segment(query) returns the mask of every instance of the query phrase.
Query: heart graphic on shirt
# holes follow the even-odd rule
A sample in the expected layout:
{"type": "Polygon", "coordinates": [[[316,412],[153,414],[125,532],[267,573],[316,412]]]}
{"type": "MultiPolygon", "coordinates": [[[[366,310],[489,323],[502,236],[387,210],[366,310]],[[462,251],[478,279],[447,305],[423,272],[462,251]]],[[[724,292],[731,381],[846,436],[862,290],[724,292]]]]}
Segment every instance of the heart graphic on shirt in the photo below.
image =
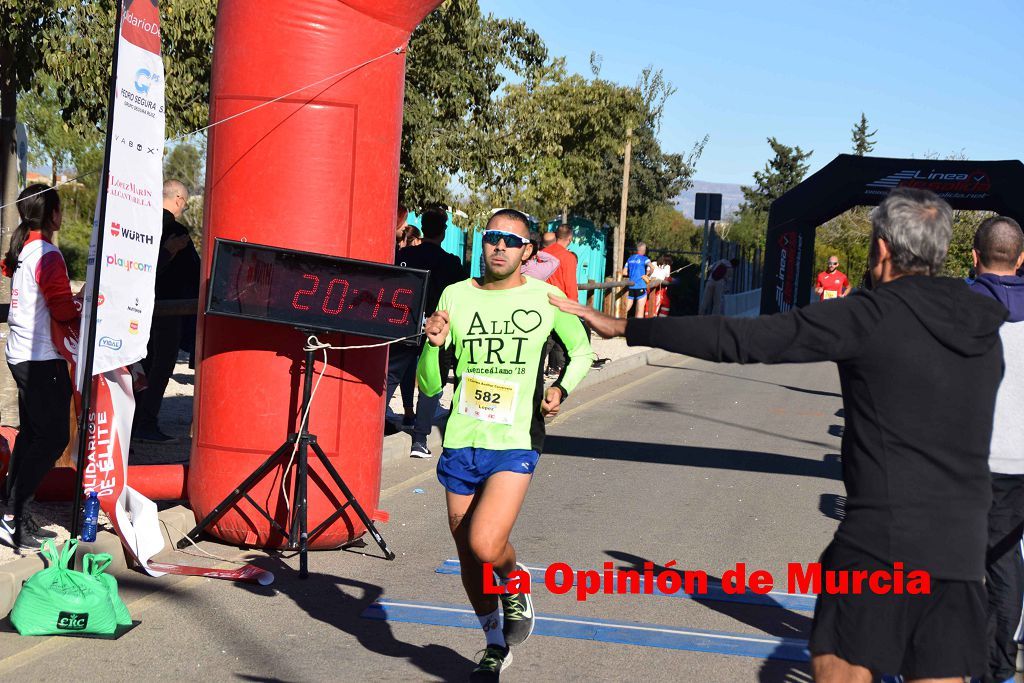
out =
{"type": "Polygon", "coordinates": [[[528,334],[539,327],[542,323],[542,317],[540,313],[536,311],[531,311],[519,309],[512,313],[512,323],[524,333],[528,334]]]}

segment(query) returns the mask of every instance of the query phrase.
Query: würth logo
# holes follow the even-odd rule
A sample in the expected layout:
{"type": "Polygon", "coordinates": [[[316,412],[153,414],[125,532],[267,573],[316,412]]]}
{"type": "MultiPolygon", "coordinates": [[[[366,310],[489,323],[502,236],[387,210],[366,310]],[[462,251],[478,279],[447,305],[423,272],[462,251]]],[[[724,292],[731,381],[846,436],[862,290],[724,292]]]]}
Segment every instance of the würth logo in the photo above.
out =
{"type": "Polygon", "coordinates": [[[122,228],[119,223],[111,222],[110,234],[115,237],[120,237],[144,244],[151,245],[155,242],[152,235],[148,235],[128,228],[122,228]]]}

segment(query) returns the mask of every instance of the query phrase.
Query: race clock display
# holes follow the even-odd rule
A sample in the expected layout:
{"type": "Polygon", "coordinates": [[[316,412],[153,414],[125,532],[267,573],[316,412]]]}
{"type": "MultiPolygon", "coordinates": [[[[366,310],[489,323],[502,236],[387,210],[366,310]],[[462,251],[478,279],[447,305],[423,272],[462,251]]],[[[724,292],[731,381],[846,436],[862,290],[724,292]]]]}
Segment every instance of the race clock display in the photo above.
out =
{"type": "Polygon", "coordinates": [[[217,239],[215,245],[206,313],[284,324],[307,330],[339,332],[390,340],[416,335],[421,332],[427,286],[428,272],[372,262],[234,241],[217,239]]]}

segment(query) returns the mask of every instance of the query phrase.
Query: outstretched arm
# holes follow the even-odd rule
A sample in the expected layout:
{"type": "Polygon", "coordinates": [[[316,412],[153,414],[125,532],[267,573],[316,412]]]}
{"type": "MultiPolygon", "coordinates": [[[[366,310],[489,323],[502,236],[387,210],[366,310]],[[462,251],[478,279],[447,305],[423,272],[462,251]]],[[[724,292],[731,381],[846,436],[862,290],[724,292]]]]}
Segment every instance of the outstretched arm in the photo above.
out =
{"type": "Polygon", "coordinates": [[[712,316],[619,320],[583,306],[551,296],[552,303],[561,310],[581,316],[603,337],[626,336],[630,345],[652,346],[702,359],[718,362],[753,363],[810,362],[845,359],[857,354],[862,344],[873,332],[881,316],[875,300],[867,296],[854,295],[827,306],[810,306],[785,313],[754,318],[735,318],[712,316]]]}

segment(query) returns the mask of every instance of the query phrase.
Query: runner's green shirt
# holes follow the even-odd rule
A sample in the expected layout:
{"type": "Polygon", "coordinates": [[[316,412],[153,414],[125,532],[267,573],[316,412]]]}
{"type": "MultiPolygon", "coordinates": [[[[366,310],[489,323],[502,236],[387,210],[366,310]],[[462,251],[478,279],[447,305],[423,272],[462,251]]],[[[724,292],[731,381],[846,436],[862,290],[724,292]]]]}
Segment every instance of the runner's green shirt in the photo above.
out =
{"type": "MultiPolygon", "coordinates": [[[[544,346],[553,329],[568,348],[569,361],[559,385],[567,395],[584,376],[592,363],[593,355],[588,336],[579,318],[556,309],[549,303],[548,295],[565,296],[557,288],[530,277],[524,277],[524,284],[508,290],[483,290],[471,279],[448,286],[442,293],[437,310],[448,312],[450,325],[445,347],[453,346],[456,359],[456,388],[444,439],[444,448],[529,449],[540,451],[544,435],[544,424],[541,409],[544,387],[544,346]]],[[[427,343],[420,358],[417,374],[420,390],[433,397],[443,389],[438,362],[439,348],[427,343]]]]}

